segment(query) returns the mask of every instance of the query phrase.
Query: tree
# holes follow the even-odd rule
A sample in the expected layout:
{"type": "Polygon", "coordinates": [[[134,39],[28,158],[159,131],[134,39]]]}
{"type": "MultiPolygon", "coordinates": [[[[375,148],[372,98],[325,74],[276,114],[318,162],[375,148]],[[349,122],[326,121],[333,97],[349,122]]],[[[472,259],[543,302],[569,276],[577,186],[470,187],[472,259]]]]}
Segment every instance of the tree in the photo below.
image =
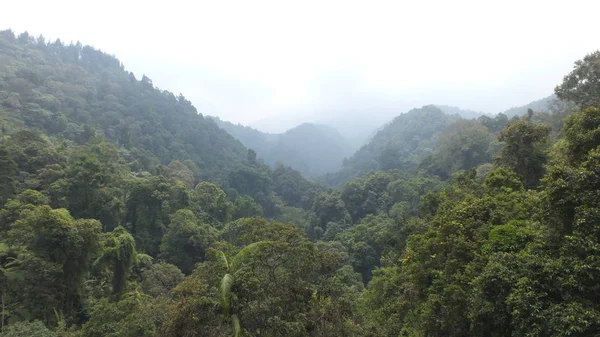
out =
{"type": "Polygon", "coordinates": [[[43,319],[51,323],[55,317],[54,311],[62,312],[66,315],[72,315],[83,306],[84,280],[91,267],[92,259],[97,252],[99,246],[101,225],[95,220],[80,219],[75,221],[65,209],[52,209],[48,206],[43,206],[28,207],[27,211],[22,212],[19,219],[15,221],[6,235],[5,243],[15,251],[18,263],[13,266],[24,274],[24,279],[19,282],[19,290],[11,289],[12,293],[19,291],[22,311],[19,313],[27,319],[43,319]]]}
{"type": "Polygon", "coordinates": [[[263,208],[259,204],[255,202],[253,198],[249,196],[240,196],[242,197],[237,197],[234,203],[233,208],[233,218],[235,219],[253,217],[259,217],[263,215],[263,208]]]}
{"type": "Polygon", "coordinates": [[[489,160],[488,150],[490,142],[490,135],[487,129],[478,122],[469,120],[460,120],[447,128],[438,140],[438,150],[436,156],[437,167],[448,176],[455,171],[472,168],[489,160]]]}
{"type": "Polygon", "coordinates": [[[12,158],[8,149],[4,146],[0,145],[0,205],[4,204],[5,201],[15,193],[16,183],[16,178],[18,171],[18,167],[16,163],[12,158]]]}
{"type": "Polygon", "coordinates": [[[101,253],[94,263],[97,266],[106,268],[112,272],[112,293],[118,300],[125,289],[126,284],[126,280],[130,273],[132,265],[136,256],[135,241],[131,235],[123,227],[119,226],[109,233],[105,233],[103,239],[103,248],[101,253]]]}
{"type": "Polygon", "coordinates": [[[118,152],[112,144],[102,142],[93,146],[80,149],[81,153],[76,154],[67,168],[65,174],[68,205],[74,216],[95,218],[102,221],[104,231],[110,231],[119,225],[123,219],[125,207],[121,188],[114,186],[120,184],[119,159],[118,152]]]}
{"type": "Polygon", "coordinates": [[[321,192],[315,199],[312,209],[316,217],[316,222],[314,225],[324,230],[329,222],[336,222],[343,223],[350,222],[350,215],[346,208],[340,192],[338,191],[321,192]]]}
{"type": "Polygon", "coordinates": [[[207,222],[214,224],[225,223],[231,220],[231,215],[233,207],[227,199],[225,192],[212,183],[206,182],[200,182],[190,193],[190,208],[200,217],[204,217],[207,222]]]}
{"type": "Polygon", "coordinates": [[[575,62],[574,70],[563,78],[563,83],[555,87],[555,92],[558,97],[563,100],[570,100],[577,104],[582,108],[596,107],[600,106],[600,50],[587,55],[582,59],[575,62]]]}
{"type": "Polygon", "coordinates": [[[168,176],[172,179],[180,181],[189,189],[193,187],[194,181],[194,174],[186,165],[179,161],[176,160],[171,162],[168,166],[168,176]]]}
{"type": "Polygon", "coordinates": [[[169,215],[172,208],[176,209],[181,207],[180,198],[173,198],[174,186],[170,184],[166,178],[162,176],[152,176],[136,179],[131,181],[128,186],[129,196],[126,203],[126,213],[125,222],[128,228],[135,239],[137,250],[148,254],[154,257],[158,255],[160,248],[160,243],[166,227],[169,221],[169,215]]]}
{"type": "MultiPolygon", "coordinates": [[[[394,173],[382,172],[371,172],[364,176],[353,180],[343,185],[341,197],[344,205],[352,217],[352,221],[357,221],[368,214],[374,214],[379,210],[387,209],[389,202],[389,197],[386,191],[387,186],[394,177],[394,173]]],[[[330,220],[334,222],[339,220],[330,220]]]]}
{"type": "Polygon", "coordinates": [[[600,143],[600,108],[596,107],[594,108],[589,108],[567,117],[565,121],[564,130],[565,139],[567,140],[567,156],[572,164],[576,164],[584,160],[589,152],[597,147],[600,143]]]}
{"type": "Polygon", "coordinates": [[[225,267],[226,272],[221,281],[219,289],[219,297],[221,308],[225,317],[231,322],[234,337],[238,337],[242,331],[240,319],[235,311],[235,303],[232,303],[234,297],[232,291],[236,279],[235,278],[238,272],[243,266],[244,261],[255,251],[264,246],[271,244],[269,241],[259,241],[245,247],[241,250],[230,260],[227,257],[221,250],[217,251],[217,254],[225,267]]]}
{"type": "Polygon", "coordinates": [[[544,152],[544,147],[548,140],[548,136],[550,132],[549,126],[521,119],[509,123],[499,136],[499,140],[505,142],[505,146],[501,151],[496,159],[497,164],[504,166],[514,171],[520,178],[523,182],[526,188],[531,188],[537,186],[539,179],[544,175],[544,168],[543,166],[546,162],[546,156],[544,152]]]}
{"type": "Polygon", "coordinates": [[[481,116],[477,119],[481,124],[487,128],[489,132],[493,133],[497,133],[503,130],[508,122],[508,118],[504,113],[499,113],[493,118],[486,115],[481,116]]]}
{"type": "Polygon", "coordinates": [[[180,268],[184,273],[189,274],[192,272],[196,264],[204,260],[208,248],[216,239],[216,231],[211,227],[205,224],[200,223],[194,213],[186,209],[176,211],[173,216],[164,236],[163,236],[160,249],[160,258],[180,268]]]}
{"type": "Polygon", "coordinates": [[[124,293],[120,300],[116,302],[110,301],[104,298],[94,303],[90,311],[90,318],[82,327],[78,335],[82,337],[153,337],[158,335],[162,324],[166,321],[169,310],[169,302],[164,300],[164,298],[152,298],[146,295],[136,292],[124,293]]]}
{"type": "Polygon", "coordinates": [[[253,166],[254,165],[256,164],[256,160],[257,156],[256,152],[252,149],[248,149],[247,156],[247,160],[249,164],[253,166]]]}
{"type": "Polygon", "coordinates": [[[163,296],[167,296],[184,278],[184,274],[174,265],[166,263],[153,264],[150,269],[146,270],[142,273],[142,287],[144,292],[154,297],[163,296]]]}
{"type": "Polygon", "coordinates": [[[0,333],[0,337],[21,337],[25,336],[32,337],[59,337],[56,333],[50,330],[41,322],[41,321],[37,320],[32,322],[17,322],[8,326],[5,332],[0,333]]]}

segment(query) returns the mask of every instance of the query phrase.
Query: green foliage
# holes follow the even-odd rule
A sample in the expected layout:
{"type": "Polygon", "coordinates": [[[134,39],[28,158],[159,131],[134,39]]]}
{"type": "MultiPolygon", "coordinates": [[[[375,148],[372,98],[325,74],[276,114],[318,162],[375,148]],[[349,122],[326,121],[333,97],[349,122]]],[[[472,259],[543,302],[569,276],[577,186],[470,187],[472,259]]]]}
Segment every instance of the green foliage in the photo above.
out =
{"type": "Polygon", "coordinates": [[[438,149],[434,159],[437,172],[446,177],[454,172],[471,168],[487,162],[491,159],[489,154],[490,138],[490,134],[486,128],[478,122],[471,120],[459,120],[447,128],[440,136],[438,142],[438,149]]]}
{"type": "Polygon", "coordinates": [[[263,211],[262,207],[258,204],[249,196],[240,196],[242,197],[237,197],[233,206],[234,211],[233,214],[233,218],[235,219],[251,217],[259,217],[263,215],[263,211]]]}
{"type": "Polygon", "coordinates": [[[500,113],[493,118],[486,115],[484,115],[478,118],[479,123],[487,128],[489,132],[494,134],[498,133],[504,129],[508,123],[508,117],[505,113],[500,113]]]}
{"type": "Polygon", "coordinates": [[[153,264],[150,269],[146,270],[142,273],[142,288],[145,293],[154,297],[162,296],[166,296],[170,294],[171,290],[175,288],[184,278],[184,274],[174,265],[166,263],[153,264]]]}
{"type": "Polygon", "coordinates": [[[82,326],[80,337],[150,337],[157,336],[160,328],[167,318],[168,308],[168,303],[161,298],[153,299],[138,293],[126,293],[121,300],[117,302],[111,302],[106,299],[103,299],[94,304],[91,310],[91,319],[82,326]]]}
{"type": "Polygon", "coordinates": [[[8,150],[4,146],[0,146],[0,204],[2,204],[10,197],[15,193],[16,185],[16,176],[18,172],[18,167],[16,163],[12,158],[8,150]]]}
{"type": "Polygon", "coordinates": [[[517,175],[512,171],[505,168],[501,167],[493,170],[489,172],[484,182],[484,186],[491,191],[496,191],[509,190],[520,191],[524,188],[522,183],[517,175]]]}
{"type": "Polygon", "coordinates": [[[581,112],[569,116],[565,121],[564,132],[567,143],[567,155],[571,163],[579,163],[586,158],[585,157],[589,151],[595,149],[600,143],[600,108],[588,108],[581,112]]]}
{"type": "Polygon", "coordinates": [[[234,191],[236,195],[247,195],[251,197],[262,206],[264,215],[269,216],[276,216],[280,209],[282,203],[272,190],[272,179],[269,175],[270,171],[260,167],[251,167],[241,166],[231,171],[228,177],[228,186],[234,191]]]}
{"type": "Polygon", "coordinates": [[[83,286],[85,278],[90,269],[92,258],[98,250],[100,238],[100,225],[96,220],[73,219],[66,209],[52,209],[46,205],[30,207],[22,213],[7,232],[4,241],[14,257],[6,261],[6,267],[11,267],[11,271],[24,275],[16,279],[14,284],[8,283],[9,301],[18,301],[20,309],[15,315],[27,319],[36,318],[51,322],[55,319],[54,310],[72,315],[82,306],[83,286]]]}
{"type": "Polygon", "coordinates": [[[168,169],[167,176],[176,181],[182,182],[188,189],[192,188],[195,180],[194,173],[190,168],[178,160],[174,160],[168,165],[168,169]]]}
{"type": "Polygon", "coordinates": [[[135,242],[133,238],[123,227],[119,226],[109,233],[105,233],[103,239],[103,248],[102,252],[94,263],[97,267],[103,267],[112,272],[112,294],[118,298],[125,289],[126,284],[126,280],[130,273],[136,255],[135,242]]]}
{"type": "Polygon", "coordinates": [[[231,325],[224,322],[221,308],[213,290],[199,272],[195,274],[187,277],[174,289],[174,304],[169,312],[168,319],[163,326],[165,336],[183,337],[188,336],[232,336],[230,329],[231,325]]]}
{"type": "Polygon", "coordinates": [[[23,336],[32,337],[59,337],[56,333],[50,330],[40,321],[34,321],[32,322],[19,322],[9,325],[4,332],[0,333],[0,337],[25,337],[23,336]]]}
{"type": "Polygon", "coordinates": [[[338,222],[344,224],[350,221],[350,215],[346,208],[340,192],[338,191],[328,191],[330,192],[325,192],[318,195],[313,204],[312,211],[315,215],[315,222],[312,226],[324,230],[329,222],[338,222]]]}
{"type": "Polygon", "coordinates": [[[527,243],[532,241],[534,238],[534,232],[528,222],[514,220],[504,225],[496,226],[490,230],[488,242],[481,248],[484,253],[499,252],[517,252],[523,249],[527,243]]]}
{"type": "MultiPolygon", "coordinates": [[[[185,98],[155,88],[149,78],[135,79],[115,58],[80,44],[67,44],[0,31],[0,310],[1,336],[127,337],[260,336],[496,336],[595,336],[600,329],[600,136],[600,114],[597,107],[586,107],[595,97],[593,77],[595,54],[584,59],[558,90],[560,98],[573,100],[585,109],[580,111],[567,102],[508,121],[506,114],[467,121],[429,105],[403,114],[379,131],[370,143],[346,161],[342,170],[323,179],[341,188],[326,188],[305,179],[300,173],[280,164],[271,169],[256,156],[264,150],[248,150],[198,113],[185,98]]],[[[306,128],[289,132],[293,143],[279,148],[282,155],[295,154],[294,162],[323,157],[325,141],[306,128]],[[294,153],[297,145],[311,153],[294,153]]]]}
{"type": "Polygon", "coordinates": [[[3,47],[0,56],[3,61],[0,101],[10,119],[21,120],[23,125],[41,130],[49,134],[57,134],[78,143],[85,143],[99,134],[111,141],[121,145],[129,152],[132,168],[149,170],[159,163],[166,165],[175,160],[192,160],[201,170],[201,179],[220,179],[231,169],[245,159],[246,151],[243,145],[217,126],[211,119],[204,118],[184,97],[154,87],[151,80],[144,76],[140,81],[123,68],[119,60],[94,48],[77,44],[48,43],[28,37],[21,39],[9,39],[6,34],[0,34],[0,43],[3,47]]]}
{"type": "Polygon", "coordinates": [[[206,182],[200,182],[190,193],[189,198],[190,206],[194,211],[197,214],[203,218],[208,222],[214,224],[225,223],[231,220],[231,216],[233,205],[228,201],[224,191],[220,189],[214,184],[206,182]]]}
{"type": "Polygon", "coordinates": [[[176,205],[182,203],[174,192],[175,188],[162,176],[152,176],[148,178],[141,178],[130,181],[129,192],[129,197],[126,204],[126,210],[125,221],[131,233],[135,237],[137,249],[154,256],[158,254],[160,244],[160,240],[165,230],[166,225],[169,220],[169,214],[172,208],[177,208],[176,205]]]}
{"type": "Polygon", "coordinates": [[[216,239],[216,232],[214,228],[200,222],[191,210],[178,210],[173,216],[165,234],[162,239],[160,258],[180,268],[184,273],[189,274],[194,268],[197,263],[202,261],[205,257],[207,250],[216,239]]]}
{"type": "Polygon", "coordinates": [[[393,220],[384,216],[376,217],[370,214],[358,224],[348,229],[341,232],[335,236],[335,240],[340,242],[346,249],[349,255],[349,261],[356,272],[361,274],[364,282],[367,283],[370,279],[372,270],[380,265],[379,257],[380,257],[388,239],[392,239],[387,235],[395,229],[395,224],[393,220]]]}
{"type": "Polygon", "coordinates": [[[521,119],[510,122],[500,135],[498,140],[505,142],[505,146],[498,155],[497,162],[500,166],[505,166],[516,173],[519,176],[526,188],[530,188],[535,187],[544,173],[543,165],[546,163],[546,156],[544,152],[544,147],[548,140],[548,136],[550,132],[550,128],[546,125],[534,123],[524,119],[521,119]]]}
{"type": "Polygon", "coordinates": [[[272,174],[273,185],[273,189],[282,199],[286,205],[305,209],[309,209],[314,201],[315,196],[322,188],[318,185],[310,182],[303,177],[299,172],[292,169],[292,168],[279,165],[274,170],[272,174]]]}
{"type": "Polygon", "coordinates": [[[600,75],[600,50],[587,55],[581,60],[575,62],[574,70],[564,77],[563,83],[559,85],[555,88],[555,92],[558,97],[563,100],[568,100],[574,102],[583,108],[595,107],[600,106],[600,87],[599,83],[600,75]]]}
{"type": "Polygon", "coordinates": [[[397,168],[405,171],[416,170],[422,161],[430,154],[439,137],[448,126],[460,117],[446,115],[437,107],[430,105],[401,114],[377,133],[370,142],[346,160],[340,172],[328,175],[323,179],[329,184],[335,186],[340,185],[352,178],[374,170],[385,170],[397,168]]]}
{"type": "Polygon", "coordinates": [[[546,112],[550,110],[552,105],[556,104],[556,95],[550,95],[550,96],[537,100],[523,106],[519,107],[514,107],[506,110],[501,114],[507,117],[502,117],[504,125],[503,125],[496,131],[501,131],[504,127],[508,121],[508,118],[520,117],[521,116],[526,115],[528,110],[537,111],[542,111],[546,112]]]}
{"type": "Polygon", "coordinates": [[[349,211],[353,220],[356,221],[362,218],[368,214],[374,214],[383,207],[384,211],[389,206],[389,196],[386,192],[389,183],[401,174],[398,172],[389,173],[379,172],[372,172],[358,179],[355,179],[345,184],[342,189],[342,198],[344,205],[349,211]]]}

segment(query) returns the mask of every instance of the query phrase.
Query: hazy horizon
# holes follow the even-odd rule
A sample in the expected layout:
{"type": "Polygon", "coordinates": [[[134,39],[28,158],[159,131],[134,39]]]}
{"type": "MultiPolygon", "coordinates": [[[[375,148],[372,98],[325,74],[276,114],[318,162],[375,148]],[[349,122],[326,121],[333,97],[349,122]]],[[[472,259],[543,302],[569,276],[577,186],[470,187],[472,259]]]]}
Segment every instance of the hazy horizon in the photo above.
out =
{"type": "Polygon", "coordinates": [[[495,113],[548,96],[577,60],[596,50],[594,20],[596,4],[590,1],[574,1],[563,4],[534,1],[526,3],[512,1],[490,4],[475,1],[402,3],[392,2],[370,2],[364,5],[334,1],[305,2],[293,4],[274,1],[260,1],[249,3],[225,2],[199,2],[191,4],[175,0],[165,6],[160,3],[132,1],[123,2],[107,1],[92,9],[81,2],[60,0],[51,2],[31,1],[8,3],[0,14],[0,28],[60,39],[64,42],[81,41],[114,55],[139,78],[145,73],[160,88],[185,95],[203,114],[217,116],[224,120],[251,126],[270,132],[281,132],[301,122],[319,122],[338,126],[342,123],[375,126],[402,112],[428,104],[446,105],[488,113],[495,113]]]}

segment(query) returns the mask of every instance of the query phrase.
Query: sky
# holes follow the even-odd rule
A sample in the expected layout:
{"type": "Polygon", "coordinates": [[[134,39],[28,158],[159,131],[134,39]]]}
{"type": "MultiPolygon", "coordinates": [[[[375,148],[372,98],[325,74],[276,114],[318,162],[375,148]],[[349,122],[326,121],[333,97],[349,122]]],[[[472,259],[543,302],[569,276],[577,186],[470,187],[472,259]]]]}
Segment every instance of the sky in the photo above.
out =
{"type": "Polygon", "coordinates": [[[118,57],[139,79],[144,73],[160,88],[184,95],[204,114],[278,133],[300,122],[327,122],[333,124],[368,121],[380,123],[412,108],[428,104],[441,104],[490,113],[495,113],[548,96],[572,68],[575,61],[600,48],[597,26],[598,1],[507,0],[499,1],[350,1],[288,1],[282,0],[220,1],[136,1],[6,0],[0,12],[0,28],[60,39],[64,42],[81,41],[118,57]]]}

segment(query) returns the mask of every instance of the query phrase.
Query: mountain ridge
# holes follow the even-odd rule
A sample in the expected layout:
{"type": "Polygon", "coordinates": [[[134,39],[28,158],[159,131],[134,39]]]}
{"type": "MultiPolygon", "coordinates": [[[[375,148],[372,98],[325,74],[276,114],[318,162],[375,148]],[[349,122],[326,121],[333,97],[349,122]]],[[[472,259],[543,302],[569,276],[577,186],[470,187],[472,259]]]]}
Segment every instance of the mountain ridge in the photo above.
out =
{"type": "Polygon", "coordinates": [[[254,128],[221,120],[219,117],[209,116],[222,128],[247,147],[256,151],[257,155],[272,167],[281,164],[286,165],[298,170],[308,177],[316,177],[336,170],[340,168],[345,157],[351,154],[351,148],[348,142],[336,128],[325,124],[306,122],[300,124],[281,133],[269,133],[260,131],[254,128]]]}

